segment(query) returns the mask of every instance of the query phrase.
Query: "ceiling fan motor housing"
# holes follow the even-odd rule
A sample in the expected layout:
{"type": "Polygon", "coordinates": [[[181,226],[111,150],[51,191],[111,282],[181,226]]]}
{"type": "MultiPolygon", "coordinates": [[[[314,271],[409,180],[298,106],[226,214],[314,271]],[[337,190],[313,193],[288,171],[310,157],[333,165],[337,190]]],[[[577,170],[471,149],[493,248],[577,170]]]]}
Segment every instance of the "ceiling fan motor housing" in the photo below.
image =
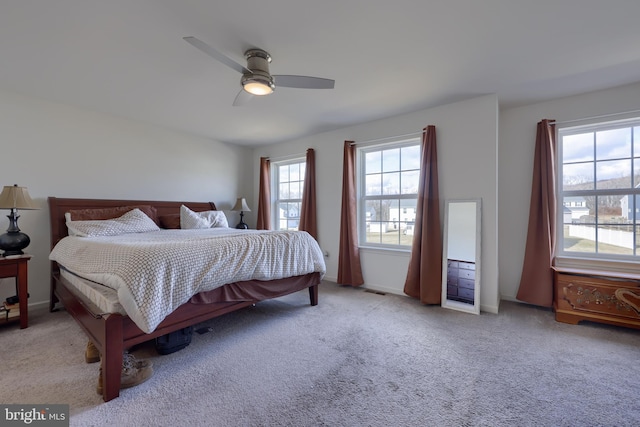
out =
{"type": "Polygon", "coordinates": [[[271,56],[266,51],[259,49],[251,49],[245,52],[245,56],[247,60],[247,68],[252,72],[243,74],[241,81],[242,85],[253,82],[257,82],[270,87],[272,91],[275,90],[275,85],[274,80],[269,71],[269,64],[271,61],[271,56]]]}

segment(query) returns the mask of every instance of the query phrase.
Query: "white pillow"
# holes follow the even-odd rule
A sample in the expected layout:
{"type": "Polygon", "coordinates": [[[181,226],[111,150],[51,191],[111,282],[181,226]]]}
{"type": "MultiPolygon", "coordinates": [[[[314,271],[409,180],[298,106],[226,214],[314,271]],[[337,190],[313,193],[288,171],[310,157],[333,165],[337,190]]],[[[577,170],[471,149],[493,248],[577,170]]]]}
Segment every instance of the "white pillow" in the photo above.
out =
{"type": "Polygon", "coordinates": [[[183,229],[198,229],[220,227],[228,228],[228,222],[224,212],[215,210],[200,212],[194,212],[184,205],[182,205],[180,209],[180,227],[183,229]]]}
{"type": "Polygon", "coordinates": [[[160,230],[155,222],[139,209],[136,208],[124,214],[118,218],[106,220],[66,221],[68,230],[70,236],[85,237],[110,236],[131,233],[139,233],[160,230]]]}
{"type": "Polygon", "coordinates": [[[223,211],[211,210],[213,211],[209,211],[199,212],[199,214],[204,216],[210,220],[212,224],[212,227],[217,228],[228,228],[228,222],[226,216],[223,211]]]}

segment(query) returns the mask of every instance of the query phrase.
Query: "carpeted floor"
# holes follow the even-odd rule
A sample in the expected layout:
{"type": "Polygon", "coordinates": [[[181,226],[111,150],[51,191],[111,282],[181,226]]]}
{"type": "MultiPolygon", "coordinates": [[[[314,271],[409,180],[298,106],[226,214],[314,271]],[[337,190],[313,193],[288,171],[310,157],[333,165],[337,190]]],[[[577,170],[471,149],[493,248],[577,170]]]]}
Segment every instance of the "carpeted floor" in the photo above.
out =
{"type": "Polygon", "coordinates": [[[379,295],[330,283],[321,284],[319,306],[310,308],[306,291],[267,302],[204,323],[213,331],[195,335],[189,348],[163,357],[148,343],[133,350],[137,356],[153,358],[155,374],[147,383],[121,391],[121,397],[105,404],[95,392],[98,366],[84,363],[85,336],[65,311],[32,313],[28,330],[10,326],[0,328],[0,403],[69,403],[72,426],[472,426],[640,426],[640,331],[588,323],[576,326],[557,323],[549,310],[503,301],[499,315],[483,313],[479,316],[428,306],[402,296],[379,295]]]}

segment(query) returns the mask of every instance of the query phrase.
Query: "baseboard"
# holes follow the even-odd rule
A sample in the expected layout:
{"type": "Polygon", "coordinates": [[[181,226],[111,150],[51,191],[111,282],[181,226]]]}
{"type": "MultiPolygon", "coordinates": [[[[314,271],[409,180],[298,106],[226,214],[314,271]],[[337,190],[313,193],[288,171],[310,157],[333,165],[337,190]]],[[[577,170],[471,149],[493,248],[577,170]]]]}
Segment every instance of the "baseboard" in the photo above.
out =
{"type": "MultiPolygon", "coordinates": [[[[400,296],[409,297],[402,292],[400,292],[396,289],[382,286],[378,285],[368,285],[366,284],[362,286],[363,289],[375,292],[382,293],[386,293],[400,296]]],[[[481,312],[485,312],[495,314],[499,314],[499,306],[493,305],[485,305],[481,304],[481,312]]],[[[337,283],[336,278],[328,277],[325,276],[322,281],[337,283]]]]}
{"type": "Polygon", "coordinates": [[[495,314],[499,314],[499,306],[489,305],[485,305],[481,304],[480,307],[481,312],[485,312],[495,314]]]}
{"type": "MultiPolygon", "coordinates": [[[[365,284],[360,287],[363,289],[381,293],[387,293],[402,296],[408,296],[394,288],[388,288],[383,286],[377,285],[373,285],[365,284]]],[[[338,285],[337,278],[324,276],[323,281],[332,282],[338,285]]]]}
{"type": "Polygon", "coordinates": [[[28,309],[31,310],[39,310],[44,309],[48,310],[49,306],[49,301],[41,301],[43,302],[29,303],[28,305],[28,309]]]}
{"type": "Polygon", "coordinates": [[[396,289],[378,285],[368,285],[364,284],[363,289],[381,293],[387,293],[402,296],[407,296],[407,295],[401,292],[400,292],[396,289]]]}
{"type": "Polygon", "coordinates": [[[337,283],[337,277],[335,277],[323,276],[325,277],[321,280],[335,283],[337,283]]]}
{"type": "Polygon", "coordinates": [[[513,297],[514,296],[509,296],[501,295],[500,298],[502,300],[513,302],[522,302],[513,297]]]}

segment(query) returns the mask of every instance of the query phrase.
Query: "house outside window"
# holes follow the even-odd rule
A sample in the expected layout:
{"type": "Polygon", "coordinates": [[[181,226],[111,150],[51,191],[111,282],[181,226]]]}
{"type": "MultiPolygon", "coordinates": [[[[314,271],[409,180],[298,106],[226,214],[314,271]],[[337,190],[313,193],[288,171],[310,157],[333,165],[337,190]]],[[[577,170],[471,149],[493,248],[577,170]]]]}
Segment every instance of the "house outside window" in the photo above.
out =
{"type": "Polygon", "coordinates": [[[561,257],[599,262],[638,261],[640,257],[640,228],[638,210],[640,206],[640,118],[620,121],[598,123],[572,127],[558,127],[558,229],[557,254],[561,257]]]}
{"type": "Polygon", "coordinates": [[[416,213],[420,168],[420,142],[417,138],[412,140],[395,143],[358,148],[358,233],[360,246],[402,249],[411,249],[416,213]]]}
{"type": "Polygon", "coordinates": [[[272,212],[275,212],[274,219],[274,230],[298,230],[299,225],[306,166],[306,159],[294,159],[284,162],[274,162],[272,168],[273,173],[272,180],[274,184],[272,190],[273,208],[272,212]]]}

